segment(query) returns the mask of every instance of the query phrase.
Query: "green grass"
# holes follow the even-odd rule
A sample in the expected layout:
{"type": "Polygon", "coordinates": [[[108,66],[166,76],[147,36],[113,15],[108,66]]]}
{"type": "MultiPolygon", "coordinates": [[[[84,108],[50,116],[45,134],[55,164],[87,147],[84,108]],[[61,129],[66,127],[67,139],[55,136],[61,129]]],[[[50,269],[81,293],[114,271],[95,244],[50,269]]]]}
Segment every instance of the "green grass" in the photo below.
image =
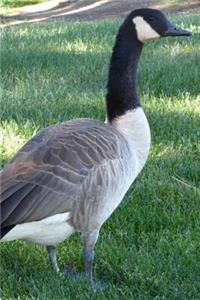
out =
{"type": "MultiPolygon", "coordinates": [[[[200,177],[199,152],[199,110],[200,28],[200,17],[183,16],[176,19],[176,23],[190,29],[195,33],[191,38],[164,39],[153,42],[145,47],[140,66],[139,89],[144,109],[149,120],[152,133],[152,144],[150,157],[146,166],[126,196],[122,204],[102,228],[100,237],[96,247],[95,263],[94,270],[97,278],[108,282],[108,289],[94,293],[85,283],[62,280],[55,275],[51,268],[44,248],[20,242],[4,243],[1,247],[1,299],[155,299],[200,300],[200,191],[198,186],[200,177]]],[[[1,103],[2,153],[3,166],[21,145],[43,127],[72,118],[87,117],[105,120],[104,100],[108,66],[114,38],[120,22],[71,23],[70,22],[27,25],[7,28],[3,32],[1,49],[2,97],[1,103]]],[[[61,269],[66,264],[74,266],[78,270],[82,270],[81,244],[78,236],[74,236],[58,247],[58,258],[61,269]]]]}
{"type": "MultiPolygon", "coordinates": [[[[185,0],[168,0],[167,2],[167,6],[169,4],[174,4],[175,5],[183,3],[185,0]]],[[[160,2],[166,4],[166,1],[165,0],[161,0],[160,2]]]]}
{"type": "Polygon", "coordinates": [[[21,7],[27,5],[31,5],[43,2],[46,0],[0,0],[0,6],[8,8],[12,8],[21,7]]]}

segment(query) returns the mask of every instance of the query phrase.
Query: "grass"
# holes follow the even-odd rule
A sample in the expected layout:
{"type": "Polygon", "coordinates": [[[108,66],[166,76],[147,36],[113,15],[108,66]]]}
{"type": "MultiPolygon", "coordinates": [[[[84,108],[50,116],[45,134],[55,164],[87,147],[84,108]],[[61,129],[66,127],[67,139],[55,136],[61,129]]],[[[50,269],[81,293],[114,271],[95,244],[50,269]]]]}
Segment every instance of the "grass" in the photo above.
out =
{"type": "Polygon", "coordinates": [[[46,0],[0,0],[0,6],[8,8],[14,8],[21,7],[27,5],[31,5],[43,2],[46,0]]]}
{"type": "MultiPolygon", "coordinates": [[[[108,282],[108,289],[94,293],[85,283],[62,280],[55,275],[51,268],[44,248],[19,242],[1,244],[1,299],[152,299],[196,300],[200,298],[200,229],[199,214],[200,210],[199,167],[199,80],[200,56],[199,47],[200,21],[199,17],[184,16],[175,19],[176,23],[192,30],[194,34],[191,38],[164,39],[153,42],[145,47],[140,65],[139,88],[143,106],[150,123],[152,134],[152,143],[151,152],[147,165],[129,191],[121,205],[102,228],[100,237],[96,247],[95,264],[94,269],[96,277],[108,282]]],[[[3,135],[1,148],[2,166],[6,163],[21,145],[43,127],[72,118],[87,117],[105,120],[104,98],[108,65],[115,34],[120,21],[85,23],[55,22],[6,28],[3,33],[1,51],[2,96],[1,105],[1,127],[3,135]]],[[[78,270],[82,270],[82,257],[79,236],[74,236],[58,247],[58,258],[61,269],[66,264],[70,264],[78,270]]]]}
{"type": "Polygon", "coordinates": [[[18,11],[20,7],[37,4],[44,2],[46,0],[0,0],[0,15],[6,17],[6,16],[10,16],[18,14],[18,11]]]}

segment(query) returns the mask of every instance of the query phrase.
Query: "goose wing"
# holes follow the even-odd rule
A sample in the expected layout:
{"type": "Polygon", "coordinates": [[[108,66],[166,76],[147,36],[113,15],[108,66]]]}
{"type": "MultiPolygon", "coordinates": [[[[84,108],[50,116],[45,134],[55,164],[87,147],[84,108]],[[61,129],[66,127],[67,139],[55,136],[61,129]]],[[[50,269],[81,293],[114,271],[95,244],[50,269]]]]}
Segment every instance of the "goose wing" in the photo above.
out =
{"type": "Polygon", "coordinates": [[[49,216],[64,212],[71,211],[75,201],[81,198],[81,185],[88,176],[94,167],[101,166],[102,162],[119,158],[122,154],[119,139],[120,133],[111,126],[94,120],[85,120],[73,120],[59,125],[51,126],[41,131],[23,146],[1,173],[1,226],[5,227],[22,223],[40,220],[49,216]]]}

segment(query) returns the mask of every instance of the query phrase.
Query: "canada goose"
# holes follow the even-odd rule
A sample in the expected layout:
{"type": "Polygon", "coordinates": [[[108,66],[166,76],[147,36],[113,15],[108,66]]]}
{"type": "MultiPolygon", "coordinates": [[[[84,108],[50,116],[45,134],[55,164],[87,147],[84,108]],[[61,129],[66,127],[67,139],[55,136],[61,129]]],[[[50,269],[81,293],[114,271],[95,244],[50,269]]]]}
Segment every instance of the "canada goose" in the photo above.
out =
{"type": "Polygon", "coordinates": [[[162,12],[152,9],[139,9],[130,13],[121,26],[118,33],[112,55],[109,73],[106,102],[107,106],[107,123],[88,119],[71,120],[61,124],[51,126],[42,130],[24,145],[7,165],[1,173],[1,233],[2,241],[22,240],[33,242],[47,246],[50,259],[56,272],[60,273],[56,258],[56,245],[69,237],[73,233],[80,231],[84,249],[84,255],[85,275],[89,282],[93,285],[92,270],[92,265],[94,253],[94,246],[98,238],[100,228],[120,203],[131,184],[145,165],[150,147],[150,129],[136,90],[136,79],[138,62],[144,43],[152,39],[167,36],[190,36],[190,32],[176,28],[168,21],[162,12]]]}

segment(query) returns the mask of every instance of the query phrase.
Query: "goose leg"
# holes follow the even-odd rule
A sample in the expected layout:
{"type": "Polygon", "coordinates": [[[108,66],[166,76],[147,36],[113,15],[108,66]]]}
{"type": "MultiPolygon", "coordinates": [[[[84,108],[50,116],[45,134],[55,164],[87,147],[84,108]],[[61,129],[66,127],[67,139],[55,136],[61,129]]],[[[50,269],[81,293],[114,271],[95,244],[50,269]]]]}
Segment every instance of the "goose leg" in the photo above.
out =
{"type": "Polygon", "coordinates": [[[93,280],[93,276],[92,269],[94,257],[94,247],[98,238],[99,234],[99,231],[94,231],[92,232],[82,233],[82,237],[83,249],[84,262],[85,276],[87,280],[94,290],[95,289],[101,289],[106,287],[107,286],[103,283],[99,282],[94,282],[93,280]]]}
{"type": "Polygon", "coordinates": [[[83,247],[84,264],[85,274],[86,278],[91,285],[93,285],[93,281],[92,268],[94,256],[94,247],[98,238],[99,234],[99,231],[93,231],[91,232],[82,232],[81,239],[82,239],[83,247]]]}
{"type": "Polygon", "coordinates": [[[94,256],[94,251],[92,247],[84,247],[83,251],[84,259],[84,266],[85,274],[86,278],[90,284],[93,284],[93,279],[92,268],[94,256]]]}
{"type": "Polygon", "coordinates": [[[58,275],[62,275],[62,273],[61,273],[57,263],[56,252],[56,247],[54,246],[47,246],[47,249],[51,263],[53,267],[53,268],[58,275]]]}

